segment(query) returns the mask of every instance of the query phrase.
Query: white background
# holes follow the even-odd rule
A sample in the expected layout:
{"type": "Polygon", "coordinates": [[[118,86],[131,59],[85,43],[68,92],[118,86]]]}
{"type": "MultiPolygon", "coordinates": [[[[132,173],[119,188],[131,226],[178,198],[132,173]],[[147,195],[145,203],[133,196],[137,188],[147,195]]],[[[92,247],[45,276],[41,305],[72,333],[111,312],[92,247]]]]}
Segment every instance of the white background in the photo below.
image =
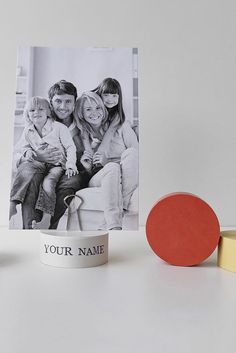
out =
{"type": "Polygon", "coordinates": [[[13,132],[16,53],[18,45],[52,46],[61,47],[111,46],[116,47],[139,47],[139,79],[141,155],[140,222],[144,224],[150,208],[161,195],[175,191],[187,191],[197,194],[211,204],[218,216],[222,225],[236,225],[236,165],[235,161],[236,149],[236,42],[235,38],[236,28],[236,1],[203,0],[195,1],[184,0],[116,1],[107,0],[93,1],[64,0],[50,1],[5,1],[1,0],[0,23],[0,41],[1,45],[0,66],[1,81],[0,88],[1,111],[0,146],[1,153],[0,188],[0,225],[8,225],[8,216],[13,132]]]}

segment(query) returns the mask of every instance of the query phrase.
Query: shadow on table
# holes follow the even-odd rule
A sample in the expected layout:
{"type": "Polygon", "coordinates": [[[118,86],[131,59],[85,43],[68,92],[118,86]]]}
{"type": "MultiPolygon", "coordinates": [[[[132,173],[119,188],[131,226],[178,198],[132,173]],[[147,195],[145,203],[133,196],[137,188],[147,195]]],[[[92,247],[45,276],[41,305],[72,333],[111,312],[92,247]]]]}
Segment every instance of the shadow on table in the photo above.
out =
{"type": "Polygon", "coordinates": [[[1,253],[0,251],[0,268],[3,267],[14,266],[14,265],[22,263],[25,259],[27,255],[15,253],[1,253]]]}
{"type": "Polygon", "coordinates": [[[123,252],[113,251],[109,253],[109,262],[110,264],[114,264],[128,262],[142,261],[143,260],[151,257],[152,255],[150,252],[146,251],[137,251],[134,253],[129,252],[125,253],[123,252]]]}

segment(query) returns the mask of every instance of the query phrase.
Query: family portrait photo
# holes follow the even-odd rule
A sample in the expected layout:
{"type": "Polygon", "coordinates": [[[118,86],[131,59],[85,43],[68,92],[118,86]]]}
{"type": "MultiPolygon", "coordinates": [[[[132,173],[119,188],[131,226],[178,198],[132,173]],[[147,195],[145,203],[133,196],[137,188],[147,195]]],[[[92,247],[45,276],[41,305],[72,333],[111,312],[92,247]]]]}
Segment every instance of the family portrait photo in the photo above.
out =
{"type": "Polygon", "coordinates": [[[139,159],[138,68],[138,48],[91,47],[81,48],[20,47],[17,54],[13,152],[9,218],[9,229],[97,230],[138,230],[139,159]]]}

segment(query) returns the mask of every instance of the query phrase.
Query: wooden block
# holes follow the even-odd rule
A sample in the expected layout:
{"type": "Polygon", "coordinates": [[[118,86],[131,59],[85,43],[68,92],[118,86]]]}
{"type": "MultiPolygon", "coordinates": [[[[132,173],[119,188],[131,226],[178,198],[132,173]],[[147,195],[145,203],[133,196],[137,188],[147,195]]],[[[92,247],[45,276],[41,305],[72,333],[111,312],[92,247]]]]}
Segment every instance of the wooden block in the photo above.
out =
{"type": "Polygon", "coordinates": [[[229,271],[236,272],[236,230],[230,230],[228,231],[222,231],[220,234],[220,240],[218,250],[218,266],[219,266],[224,269],[229,271]]]}
{"type": "Polygon", "coordinates": [[[157,202],[149,213],[146,224],[146,229],[147,239],[153,251],[161,258],[170,264],[178,266],[190,266],[199,264],[210,256],[218,244],[220,235],[220,229],[219,222],[216,215],[210,206],[204,201],[195,195],[187,193],[175,193],[164,196],[157,202]]]}

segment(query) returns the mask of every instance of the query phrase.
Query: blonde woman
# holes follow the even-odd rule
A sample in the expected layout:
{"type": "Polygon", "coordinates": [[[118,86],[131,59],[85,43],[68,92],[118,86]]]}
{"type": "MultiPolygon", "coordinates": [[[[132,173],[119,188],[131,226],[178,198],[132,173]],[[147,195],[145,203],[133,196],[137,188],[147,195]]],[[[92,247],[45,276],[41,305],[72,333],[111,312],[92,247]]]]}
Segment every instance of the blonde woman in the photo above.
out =
{"type": "Polygon", "coordinates": [[[75,119],[82,134],[86,134],[89,138],[92,153],[86,150],[81,158],[81,162],[84,166],[91,174],[89,185],[91,187],[101,186],[105,203],[104,216],[107,229],[122,229],[122,223],[123,209],[128,209],[130,199],[138,184],[138,143],[137,138],[129,123],[125,122],[121,125],[117,126],[111,137],[108,148],[103,152],[97,151],[109,127],[108,114],[103,102],[100,96],[94,92],[86,92],[76,101],[75,112],[75,119]]]}

